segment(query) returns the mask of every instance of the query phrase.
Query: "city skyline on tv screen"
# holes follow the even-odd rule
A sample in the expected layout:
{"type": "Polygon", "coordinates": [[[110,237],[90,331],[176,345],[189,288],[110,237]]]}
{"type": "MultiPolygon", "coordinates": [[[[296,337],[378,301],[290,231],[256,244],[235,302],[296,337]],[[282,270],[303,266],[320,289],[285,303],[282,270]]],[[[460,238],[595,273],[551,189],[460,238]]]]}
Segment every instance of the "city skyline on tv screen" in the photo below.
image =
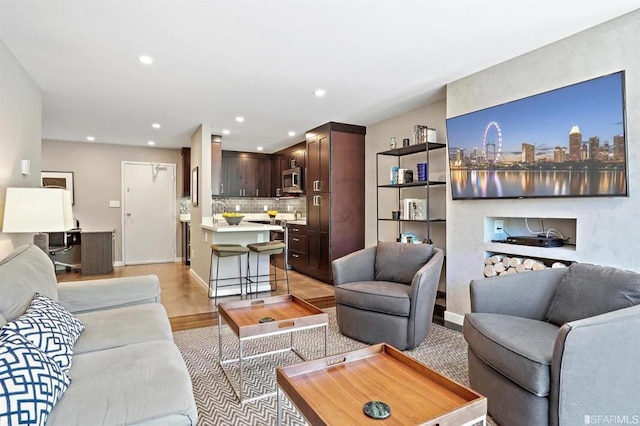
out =
{"type": "Polygon", "coordinates": [[[624,71],[615,73],[467,114],[447,119],[447,136],[453,198],[503,198],[573,196],[614,196],[627,195],[626,174],[626,152],[624,94],[624,71]]]}

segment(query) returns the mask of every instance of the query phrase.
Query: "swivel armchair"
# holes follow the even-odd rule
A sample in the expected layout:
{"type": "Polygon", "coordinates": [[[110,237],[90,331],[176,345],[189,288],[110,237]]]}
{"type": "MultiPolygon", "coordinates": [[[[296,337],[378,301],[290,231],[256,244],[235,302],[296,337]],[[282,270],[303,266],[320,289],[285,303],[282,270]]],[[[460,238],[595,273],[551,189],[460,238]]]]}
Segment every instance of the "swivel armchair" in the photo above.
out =
{"type": "Polygon", "coordinates": [[[475,280],[471,282],[471,312],[464,317],[464,336],[468,344],[469,379],[471,387],[488,398],[488,413],[501,425],[518,426],[569,426],[601,423],[603,416],[627,416],[630,422],[638,411],[638,384],[640,380],[640,274],[615,268],[585,264],[573,264],[567,268],[546,270],[475,280]]]}
{"type": "Polygon", "coordinates": [[[429,244],[413,244],[389,242],[381,242],[376,246],[370,247],[357,251],[332,262],[335,291],[337,323],[342,334],[360,341],[372,344],[385,342],[401,350],[410,349],[419,345],[430,331],[435,302],[444,256],[443,251],[429,244]]]}

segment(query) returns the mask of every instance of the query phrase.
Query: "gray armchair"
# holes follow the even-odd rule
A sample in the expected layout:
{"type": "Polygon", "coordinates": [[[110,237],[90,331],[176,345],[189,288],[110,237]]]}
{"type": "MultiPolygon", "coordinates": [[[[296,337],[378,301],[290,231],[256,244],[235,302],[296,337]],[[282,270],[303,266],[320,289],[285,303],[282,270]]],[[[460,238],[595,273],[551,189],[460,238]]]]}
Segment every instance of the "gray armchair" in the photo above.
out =
{"type": "Polygon", "coordinates": [[[464,335],[468,343],[469,376],[471,387],[487,397],[489,414],[503,426],[540,425],[569,426],[602,422],[602,416],[639,416],[638,385],[640,381],[640,299],[640,274],[613,268],[584,264],[574,264],[567,268],[546,270],[471,281],[471,313],[465,316],[464,335]]]}
{"type": "Polygon", "coordinates": [[[430,331],[436,295],[444,257],[443,251],[431,245],[388,242],[380,242],[378,245],[360,250],[332,262],[335,291],[337,323],[342,334],[360,341],[372,344],[385,342],[401,350],[413,348],[420,344],[430,331]]]}

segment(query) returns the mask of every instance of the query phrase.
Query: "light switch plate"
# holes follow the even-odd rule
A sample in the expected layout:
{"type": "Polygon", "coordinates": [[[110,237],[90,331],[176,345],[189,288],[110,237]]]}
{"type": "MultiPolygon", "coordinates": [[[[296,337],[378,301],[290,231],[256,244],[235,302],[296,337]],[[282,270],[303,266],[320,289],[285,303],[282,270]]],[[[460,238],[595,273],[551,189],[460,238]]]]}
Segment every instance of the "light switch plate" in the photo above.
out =
{"type": "Polygon", "coordinates": [[[240,211],[240,205],[235,205],[235,211],[238,212],[240,211]]]}
{"type": "Polygon", "coordinates": [[[495,220],[494,223],[494,233],[503,233],[504,227],[504,221],[502,220],[495,220]]]}
{"type": "Polygon", "coordinates": [[[120,201],[118,200],[110,200],[109,203],[109,207],[112,208],[119,208],[120,206],[120,201]]]}

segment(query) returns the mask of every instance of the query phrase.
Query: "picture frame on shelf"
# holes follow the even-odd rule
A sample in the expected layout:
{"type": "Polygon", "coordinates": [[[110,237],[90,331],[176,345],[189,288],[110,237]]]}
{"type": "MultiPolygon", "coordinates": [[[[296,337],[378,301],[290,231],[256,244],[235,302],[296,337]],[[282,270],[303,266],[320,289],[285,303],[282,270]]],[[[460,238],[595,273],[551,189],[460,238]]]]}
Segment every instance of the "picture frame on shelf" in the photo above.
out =
{"type": "Polygon", "coordinates": [[[70,191],[71,195],[72,205],[75,205],[74,182],[74,172],[60,171],[41,171],[41,186],[44,188],[61,188],[70,191]]]}

